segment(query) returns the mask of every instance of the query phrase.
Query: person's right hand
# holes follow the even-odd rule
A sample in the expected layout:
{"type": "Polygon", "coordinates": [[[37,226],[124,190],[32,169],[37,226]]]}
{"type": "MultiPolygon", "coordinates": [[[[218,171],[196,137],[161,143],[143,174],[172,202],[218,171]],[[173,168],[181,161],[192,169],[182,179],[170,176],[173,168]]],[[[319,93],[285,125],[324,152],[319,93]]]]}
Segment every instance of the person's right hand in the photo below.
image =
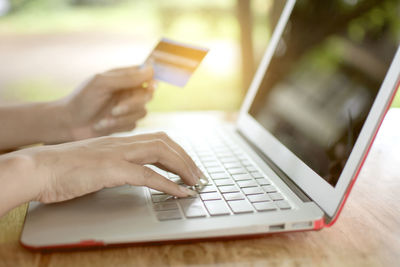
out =
{"type": "Polygon", "coordinates": [[[114,69],[95,75],[70,95],[58,102],[64,111],[68,127],[71,133],[71,140],[73,141],[102,136],[117,132],[129,131],[135,128],[137,121],[146,115],[146,104],[152,97],[156,84],[153,80],[153,70],[150,64],[141,67],[137,66],[131,67],[114,69]]]}
{"type": "Polygon", "coordinates": [[[186,152],[176,143],[164,133],[154,133],[125,137],[103,137],[58,145],[37,147],[19,151],[21,153],[27,154],[32,160],[35,169],[34,173],[38,180],[40,189],[36,195],[35,200],[45,203],[64,201],[106,188],[128,184],[136,186],[145,186],[179,197],[185,197],[196,194],[196,192],[172,182],[144,165],[151,164],[176,174],[188,185],[194,185],[204,176],[186,152]]]}

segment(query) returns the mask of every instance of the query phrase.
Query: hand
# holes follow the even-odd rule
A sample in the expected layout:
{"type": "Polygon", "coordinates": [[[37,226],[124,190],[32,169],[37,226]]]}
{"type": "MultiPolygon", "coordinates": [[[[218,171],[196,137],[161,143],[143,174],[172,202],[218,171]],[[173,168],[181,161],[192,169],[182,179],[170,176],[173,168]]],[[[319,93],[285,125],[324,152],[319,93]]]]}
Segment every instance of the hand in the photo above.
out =
{"type": "Polygon", "coordinates": [[[137,120],[145,116],[146,112],[145,104],[151,99],[155,87],[155,83],[152,79],[153,71],[149,65],[142,67],[133,67],[116,69],[99,74],[95,76],[78,89],[70,96],[62,101],[65,110],[68,117],[67,121],[70,126],[72,140],[78,140],[106,135],[116,132],[127,131],[132,130],[136,125],[137,120]]]}
{"type": "Polygon", "coordinates": [[[46,203],[57,202],[67,200],[106,188],[128,184],[136,186],[146,186],[179,197],[185,197],[196,194],[194,191],[179,185],[165,178],[144,165],[153,164],[165,170],[173,172],[180,176],[186,185],[194,185],[204,176],[184,150],[164,133],[155,133],[125,137],[104,137],[52,146],[36,147],[30,150],[23,150],[19,152],[29,151],[37,170],[36,173],[40,183],[40,189],[35,198],[36,200],[46,203]]]}

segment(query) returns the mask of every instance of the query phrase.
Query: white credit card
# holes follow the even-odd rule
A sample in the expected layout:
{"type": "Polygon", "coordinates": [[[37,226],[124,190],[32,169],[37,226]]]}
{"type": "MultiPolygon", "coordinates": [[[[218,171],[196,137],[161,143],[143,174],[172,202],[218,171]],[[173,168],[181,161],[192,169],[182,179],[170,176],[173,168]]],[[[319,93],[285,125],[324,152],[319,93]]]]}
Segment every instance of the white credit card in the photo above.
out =
{"type": "Polygon", "coordinates": [[[208,52],[208,49],[185,44],[164,38],[162,38],[153,50],[145,62],[147,63],[151,62],[154,69],[154,79],[160,81],[166,82],[176,86],[183,87],[186,85],[192,75],[208,52]]]}

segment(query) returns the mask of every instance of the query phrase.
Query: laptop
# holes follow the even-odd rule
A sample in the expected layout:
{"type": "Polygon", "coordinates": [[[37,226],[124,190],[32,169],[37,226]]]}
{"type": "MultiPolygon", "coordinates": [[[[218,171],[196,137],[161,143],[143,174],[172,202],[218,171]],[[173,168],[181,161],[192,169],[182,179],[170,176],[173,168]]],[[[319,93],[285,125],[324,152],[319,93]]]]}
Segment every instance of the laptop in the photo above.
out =
{"type": "MultiPolygon", "coordinates": [[[[69,201],[53,204],[30,203],[20,240],[23,246],[30,249],[54,249],[121,245],[211,239],[233,238],[291,231],[316,230],[333,225],[340,213],[399,85],[400,65],[399,37],[385,17],[386,5],[365,6],[363,1],[326,2],[289,0],[285,4],[272,36],[243,103],[235,125],[210,125],[188,130],[184,127],[169,131],[170,135],[182,145],[209,178],[209,183],[200,189],[197,197],[176,199],[161,192],[142,187],[125,186],[107,189],[69,201]]],[[[181,184],[178,175],[152,167],[169,179],[181,184]]]]}

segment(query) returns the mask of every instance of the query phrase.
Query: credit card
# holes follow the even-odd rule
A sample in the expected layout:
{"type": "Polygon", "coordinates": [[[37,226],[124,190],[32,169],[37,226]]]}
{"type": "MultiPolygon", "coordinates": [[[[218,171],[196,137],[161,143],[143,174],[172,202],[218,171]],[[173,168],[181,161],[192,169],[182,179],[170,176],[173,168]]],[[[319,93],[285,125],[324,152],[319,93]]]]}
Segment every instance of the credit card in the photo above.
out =
{"type": "Polygon", "coordinates": [[[154,73],[154,79],[160,81],[166,82],[176,86],[183,87],[186,85],[192,75],[208,52],[208,49],[185,44],[171,40],[166,38],[162,38],[153,50],[147,59],[145,64],[151,63],[153,65],[154,73]]]}

